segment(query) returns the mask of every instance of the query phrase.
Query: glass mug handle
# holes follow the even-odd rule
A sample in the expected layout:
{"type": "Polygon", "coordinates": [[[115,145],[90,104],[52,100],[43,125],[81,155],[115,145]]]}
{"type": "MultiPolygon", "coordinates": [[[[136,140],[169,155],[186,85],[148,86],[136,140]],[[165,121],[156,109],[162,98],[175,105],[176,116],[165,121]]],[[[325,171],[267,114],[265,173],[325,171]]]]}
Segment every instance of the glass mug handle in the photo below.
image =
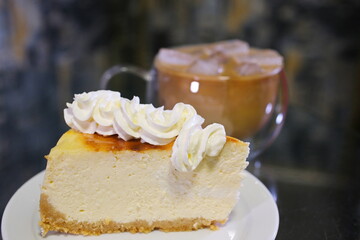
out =
{"type": "Polygon", "coordinates": [[[279,87],[276,101],[272,115],[271,119],[267,123],[250,141],[250,150],[251,148],[249,159],[252,160],[258,156],[266,149],[272,144],[279,134],[284,124],[287,111],[288,103],[288,90],[286,74],[283,68],[279,74],[279,87]]]}
{"type": "Polygon", "coordinates": [[[150,83],[151,83],[153,79],[150,71],[145,70],[141,68],[129,65],[115,65],[104,72],[100,80],[100,89],[107,89],[110,80],[116,75],[125,73],[133,75],[138,77],[144,81],[146,82],[146,102],[150,104],[153,99],[153,90],[150,83]]]}

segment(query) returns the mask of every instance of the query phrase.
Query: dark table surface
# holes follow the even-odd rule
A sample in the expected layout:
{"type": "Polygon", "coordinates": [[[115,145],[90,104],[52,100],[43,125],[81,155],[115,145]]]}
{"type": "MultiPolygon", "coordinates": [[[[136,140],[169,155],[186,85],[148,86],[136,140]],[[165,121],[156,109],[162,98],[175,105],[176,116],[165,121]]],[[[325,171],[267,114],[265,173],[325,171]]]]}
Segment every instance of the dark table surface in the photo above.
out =
{"type": "MultiPolygon", "coordinates": [[[[359,172],[360,150],[360,134],[354,130],[328,123],[310,114],[304,109],[294,106],[290,106],[284,128],[272,146],[257,158],[251,161],[248,170],[263,181],[274,197],[279,209],[280,219],[280,224],[277,237],[278,240],[293,239],[335,239],[360,239],[360,190],[359,172]]],[[[1,181],[0,212],[2,213],[8,201],[18,188],[30,178],[40,171],[45,168],[45,161],[42,156],[37,156],[38,160],[30,162],[24,153],[16,163],[8,165],[0,171],[1,181]]]]}

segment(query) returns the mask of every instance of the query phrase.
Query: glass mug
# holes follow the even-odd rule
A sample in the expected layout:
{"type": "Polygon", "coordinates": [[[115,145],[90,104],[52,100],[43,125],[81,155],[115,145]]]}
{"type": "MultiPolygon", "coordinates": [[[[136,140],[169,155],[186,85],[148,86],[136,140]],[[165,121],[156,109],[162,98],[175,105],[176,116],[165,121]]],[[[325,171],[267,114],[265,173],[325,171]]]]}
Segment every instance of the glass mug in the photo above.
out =
{"type": "Polygon", "coordinates": [[[272,143],[279,133],[284,123],[288,101],[288,94],[286,77],[283,68],[281,56],[271,50],[262,50],[250,48],[247,56],[240,55],[240,65],[236,61],[231,62],[228,58],[221,56],[216,58],[204,56],[204,50],[200,55],[198,49],[204,49],[204,45],[193,45],[160,50],[154,61],[153,68],[149,71],[134,66],[124,65],[116,65],[106,71],[101,78],[100,89],[107,89],[109,81],[116,75],[123,73],[134,74],[147,82],[146,93],[146,103],[152,103],[156,106],[163,106],[167,109],[172,109],[177,102],[190,103],[205,120],[203,127],[214,122],[223,124],[226,130],[227,135],[250,142],[250,159],[255,158],[272,143]],[[180,65],[167,63],[161,59],[163,55],[167,57],[174,57],[185,58],[183,62],[179,61],[180,65]],[[205,74],[200,71],[208,71],[207,67],[222,66],[222,73],[214,75],[205,74]],[[197,66],[184,64],[187,60],[193,63],[193,58],[185,59],[191,54],[196,56],[197,61],[201,61],[197,66]],[[253,64],[258,60],[266,65],[253,64]],[[178,52],[187,54],[177,56],[178,52]],[[273,59],[276,64],[271,63],[273,59]],[[231,70],[237,68],[236,72],[231,70]],[[189,71],[192,67],[194,71],[189,71]]]}

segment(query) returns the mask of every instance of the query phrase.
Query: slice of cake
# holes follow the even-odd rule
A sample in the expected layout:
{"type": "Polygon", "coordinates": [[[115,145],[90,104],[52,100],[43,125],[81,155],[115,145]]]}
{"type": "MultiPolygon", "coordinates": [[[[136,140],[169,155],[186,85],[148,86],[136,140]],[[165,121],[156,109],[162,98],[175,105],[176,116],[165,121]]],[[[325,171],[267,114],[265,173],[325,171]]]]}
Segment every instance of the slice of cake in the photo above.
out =
{"type": "Polygon", "coordinates": [[[165,110],[148,105],[140,104],[137,98],[130,100],[121,98],[119,93],[108,91],[96,91],[75,96],[74,102],[65,109],[65,120],[72,129],[63,135],[47,157],[47,164],[40,202],[40,224],[44,234],[51,231],[88,235],[128,231],[133,232],[149,232],[156,229],[164,231],[186,231],[207,228],[216,229],[219,223],[223,225],[237,202],[243,169],[247,166],[246,158],[249,152],[248,144],[225,135],[224,128],[218,124],[209,125],[203,129],[201,125],[203,120],[190,105],[182,104],[175,106],[173,110],[165,110]]]}

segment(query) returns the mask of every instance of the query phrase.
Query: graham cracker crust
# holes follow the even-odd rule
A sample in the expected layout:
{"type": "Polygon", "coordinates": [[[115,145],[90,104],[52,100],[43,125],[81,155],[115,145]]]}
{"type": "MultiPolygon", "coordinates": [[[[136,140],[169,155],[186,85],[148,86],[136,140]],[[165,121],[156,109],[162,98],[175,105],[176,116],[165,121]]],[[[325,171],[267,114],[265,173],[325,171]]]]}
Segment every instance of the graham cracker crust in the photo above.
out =
{"type": "Polygon", "coordinates": [[[133,222],[123,223],[116,222],[109,220],[102,220],[94,223],[88,222],[68,221],[65,216],[65,215],[58,211],[49,203],[48,198],[45,194],[41,194],[40,201],[40,215],[41,219],[39,223],[40,226],[43,230],[42,235],[45,236],[50,231],[54,231],[66,233],[88,235],[98,235],[108,233],[124,232],[139,233],[148,233],[154,230],[158,230],[166,232],[187,231],[191,231],[209,227],[212,230],[217,230],[219,224],[223,224],[226,223],[227,219],[223,220],[209,220],[202,218],[180,218],[174,221],[157,221],[150,223],[144,220],[138,220],[133,222]]]}

